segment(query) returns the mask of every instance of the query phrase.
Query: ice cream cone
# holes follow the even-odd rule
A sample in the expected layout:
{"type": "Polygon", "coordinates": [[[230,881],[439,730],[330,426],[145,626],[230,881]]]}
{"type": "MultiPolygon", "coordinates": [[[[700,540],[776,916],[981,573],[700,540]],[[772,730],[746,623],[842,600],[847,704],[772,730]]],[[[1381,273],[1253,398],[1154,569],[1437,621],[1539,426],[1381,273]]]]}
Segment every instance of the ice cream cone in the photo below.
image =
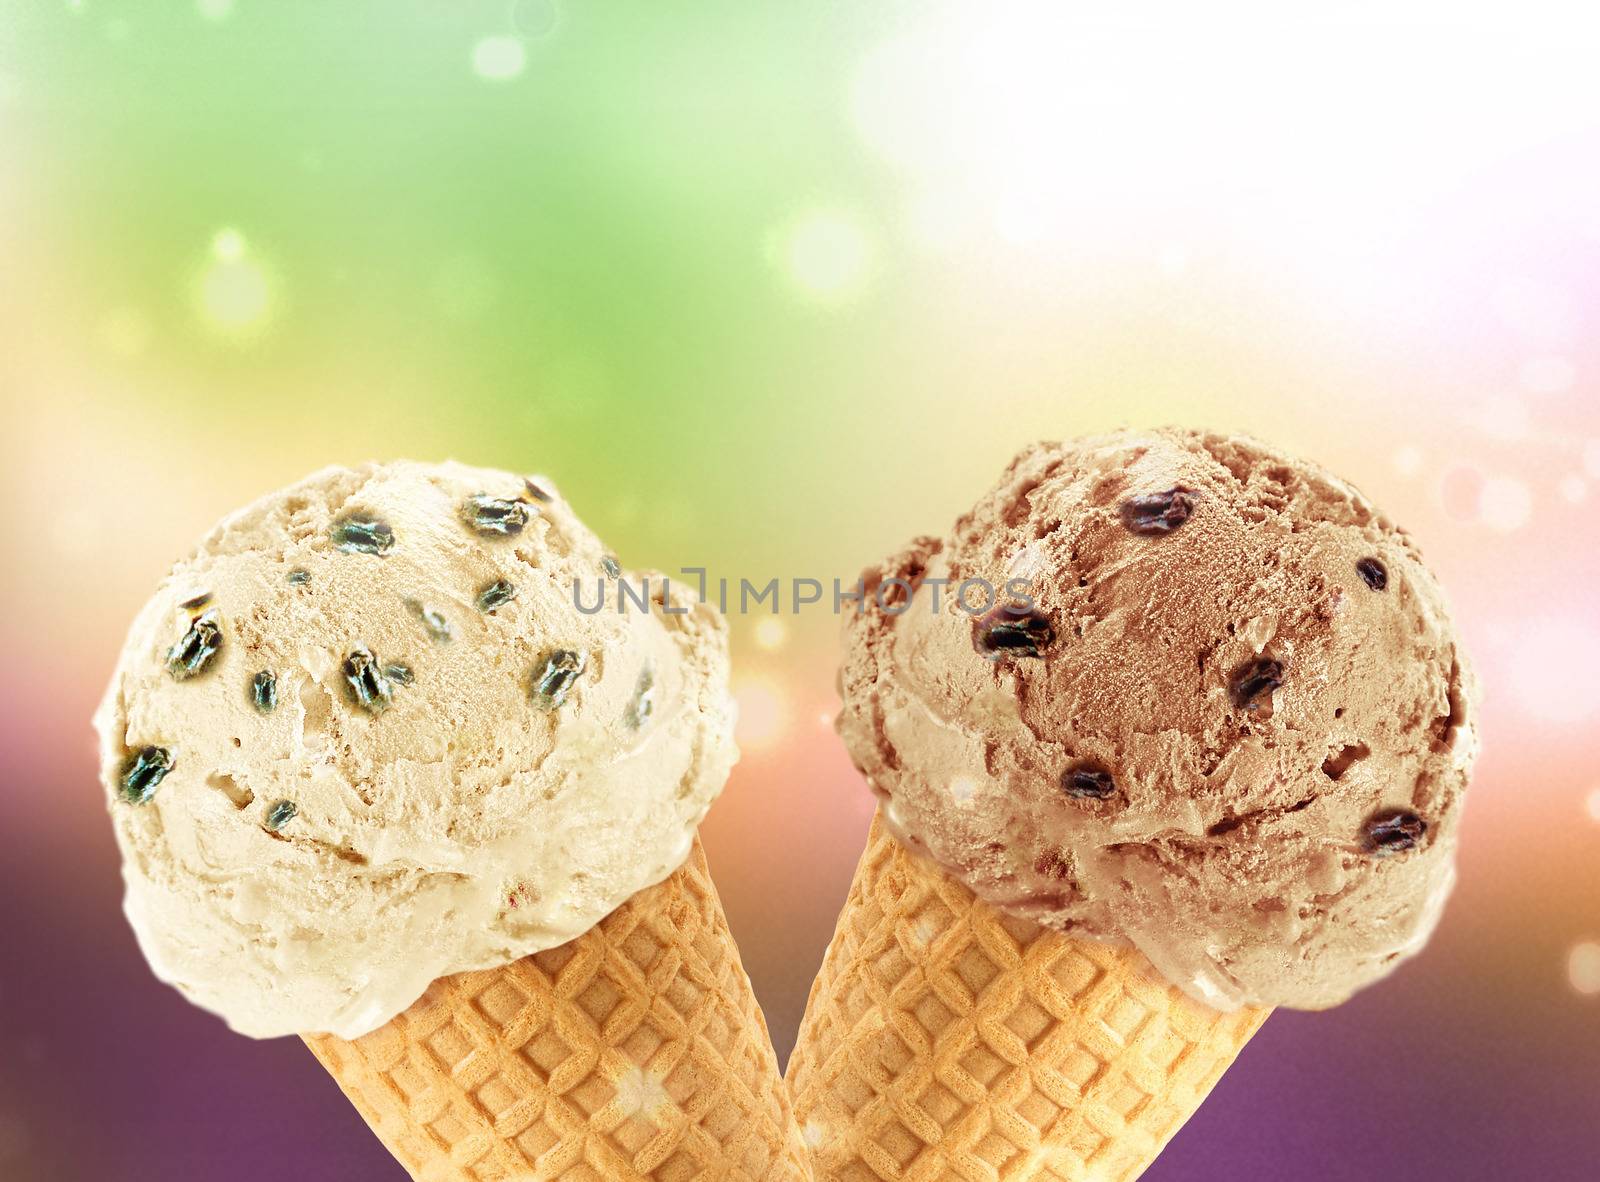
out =
{"type": "Polygon", "coordinates": [[[495,969],[441,978],[414,1005],[381,1028],[352,1042],[321,1034],[305,1040],[382,1141],[418,1182],[555,1182],[668,1182],[805,1179],[811,1177],[765,1024],[742,966],[698,840],[687,863],[663,883],[640,892],[590,931],[563,945],[495,969]]]}
{"type": "Polygon", "coordinates": [[[1062,934],[1001,913],[926,859],[911,855],[877,818],[809,1002],[787,1076],[817,1182],[990,1182],[1120,1180],[1137,1178],[1204,1099],[1270,1010],[1255,1007],[1219,1014],[1167,983],[1133,950],[1062,934]]]}

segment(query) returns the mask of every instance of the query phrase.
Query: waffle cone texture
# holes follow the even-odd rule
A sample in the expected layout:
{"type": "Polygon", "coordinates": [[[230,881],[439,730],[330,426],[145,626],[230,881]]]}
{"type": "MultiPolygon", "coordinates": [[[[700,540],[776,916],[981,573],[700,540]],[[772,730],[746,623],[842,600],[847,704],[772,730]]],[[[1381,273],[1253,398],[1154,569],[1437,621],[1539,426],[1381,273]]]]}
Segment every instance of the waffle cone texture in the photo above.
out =
{"type": "Polygon", "coordinates": [[[353,1042],[321,1034],[304,1039],[389,1150],[418,1182],[737,1182],[784,1182],[811,1177],[764,1021],[741,963],[697,838],[688,863],[667,880],[636,895],[584,936],[500,968],[441,978],[414,1005],[380,1029],[353,1042]]]}
{"type": "Polygon", "coordinates": [[[1270,1011],[1257,1008],[1221,1015],[1166,983],[1137,951],[1070,936],[1001,914],[932,863],[910,854],[876,817],[852,887],[810,998],[787,1076],[817,1182],[1117,1182],[1138,1177],[1192,1114],[1270,1011]]]}

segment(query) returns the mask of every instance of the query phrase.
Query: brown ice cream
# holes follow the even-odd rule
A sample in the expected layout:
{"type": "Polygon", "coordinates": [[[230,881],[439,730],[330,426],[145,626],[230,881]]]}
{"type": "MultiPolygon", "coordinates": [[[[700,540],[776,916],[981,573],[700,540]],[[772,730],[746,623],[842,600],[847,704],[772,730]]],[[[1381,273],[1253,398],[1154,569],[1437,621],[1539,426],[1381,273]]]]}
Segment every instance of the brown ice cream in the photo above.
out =
{"type": "Polygon", "coordinates": [[[1253,1004],[1319,1008],[1339,1003],[1424,945],[1450,889],[1461,802],[1477,741],[1469,710],[1474,686],[1439,590],[1410,537],[1337,477],[1243,437],[1164,429],[1029,447],[945,539],[921,538],[866,577],[866,603],[849,624],[840,729],[897,834],[1001,909],[1067,932],[1137,945],[1172,981],[1218,1009],[1253,1004]]]}

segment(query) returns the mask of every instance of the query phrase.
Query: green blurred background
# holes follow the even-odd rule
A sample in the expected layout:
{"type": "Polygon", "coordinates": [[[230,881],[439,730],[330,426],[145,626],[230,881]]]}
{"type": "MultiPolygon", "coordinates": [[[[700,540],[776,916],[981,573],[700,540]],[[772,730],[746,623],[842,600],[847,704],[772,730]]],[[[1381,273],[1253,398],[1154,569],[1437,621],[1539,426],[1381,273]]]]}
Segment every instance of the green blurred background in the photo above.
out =
{"type": "MultiPolygon", "coordinates": [[[[1596,507],[1600,483],[1600,17],[1565,3],[1355,3],[1312,15],[1282,5],[1080,4],[404,2],[39,2],[0,8],[0,370],[5,489],[4,859],[0,872],[0,1179],[396,1177],[397,1171],[297,1043],[250,1044],[150,980],[120,916],[116,857],[96,784],[88,721],[129,618],[169,564],[224,512],[326,463],[409,455],[544,472],[630,566],[706,565],[716,577],[845,579],[916,533],[941,531],[1029,440],[1171,421],[1251,431],[1345,473],[1413,530],[1446,585],[1486,683],[1485,754],[1464,837],[1461,889],[1429,954],[1338,1012],[1275,1016],[1151,1177],[1591,1178],[1600,1155],[1600,783],[1596,507]]],[[[837,621],[820,615],[732,619],[744,759],[705,829],[710,856],[781,1054],[787,1050],[865,831],[872,804],[831,731],[837,621]]]]}

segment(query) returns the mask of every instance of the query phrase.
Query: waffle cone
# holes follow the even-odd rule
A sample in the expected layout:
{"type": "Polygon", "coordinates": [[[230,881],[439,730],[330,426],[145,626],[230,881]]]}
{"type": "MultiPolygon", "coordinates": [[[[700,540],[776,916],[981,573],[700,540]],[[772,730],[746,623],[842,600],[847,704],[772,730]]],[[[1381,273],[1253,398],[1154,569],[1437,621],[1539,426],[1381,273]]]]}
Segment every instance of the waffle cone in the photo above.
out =
{"type": "Polygon", "coordinates": [[[787,1077],[818,1182],[1069,1182],[1136,1179],[1195,1110],[1268,1013],[1261,1008],[1220,1015],[1169,986],[1138,952],[1065,935],[1004,915],[931,863],[908,853],[877,817],[803,1020],[787,1077]]]}
{"type": "Polygon", "coordinates": [[[724,1182],[805,1179],[810,1176],[765,1024],[742,966],[698,840],[686,865],[662,883],[639,893],[582,937],[500,968],[439,979],[412,1007],[376,1031],[352,1042],[322,1034],[304,1039],[385,1145],[418,1182],[635,1182],[724,1182]]]}

